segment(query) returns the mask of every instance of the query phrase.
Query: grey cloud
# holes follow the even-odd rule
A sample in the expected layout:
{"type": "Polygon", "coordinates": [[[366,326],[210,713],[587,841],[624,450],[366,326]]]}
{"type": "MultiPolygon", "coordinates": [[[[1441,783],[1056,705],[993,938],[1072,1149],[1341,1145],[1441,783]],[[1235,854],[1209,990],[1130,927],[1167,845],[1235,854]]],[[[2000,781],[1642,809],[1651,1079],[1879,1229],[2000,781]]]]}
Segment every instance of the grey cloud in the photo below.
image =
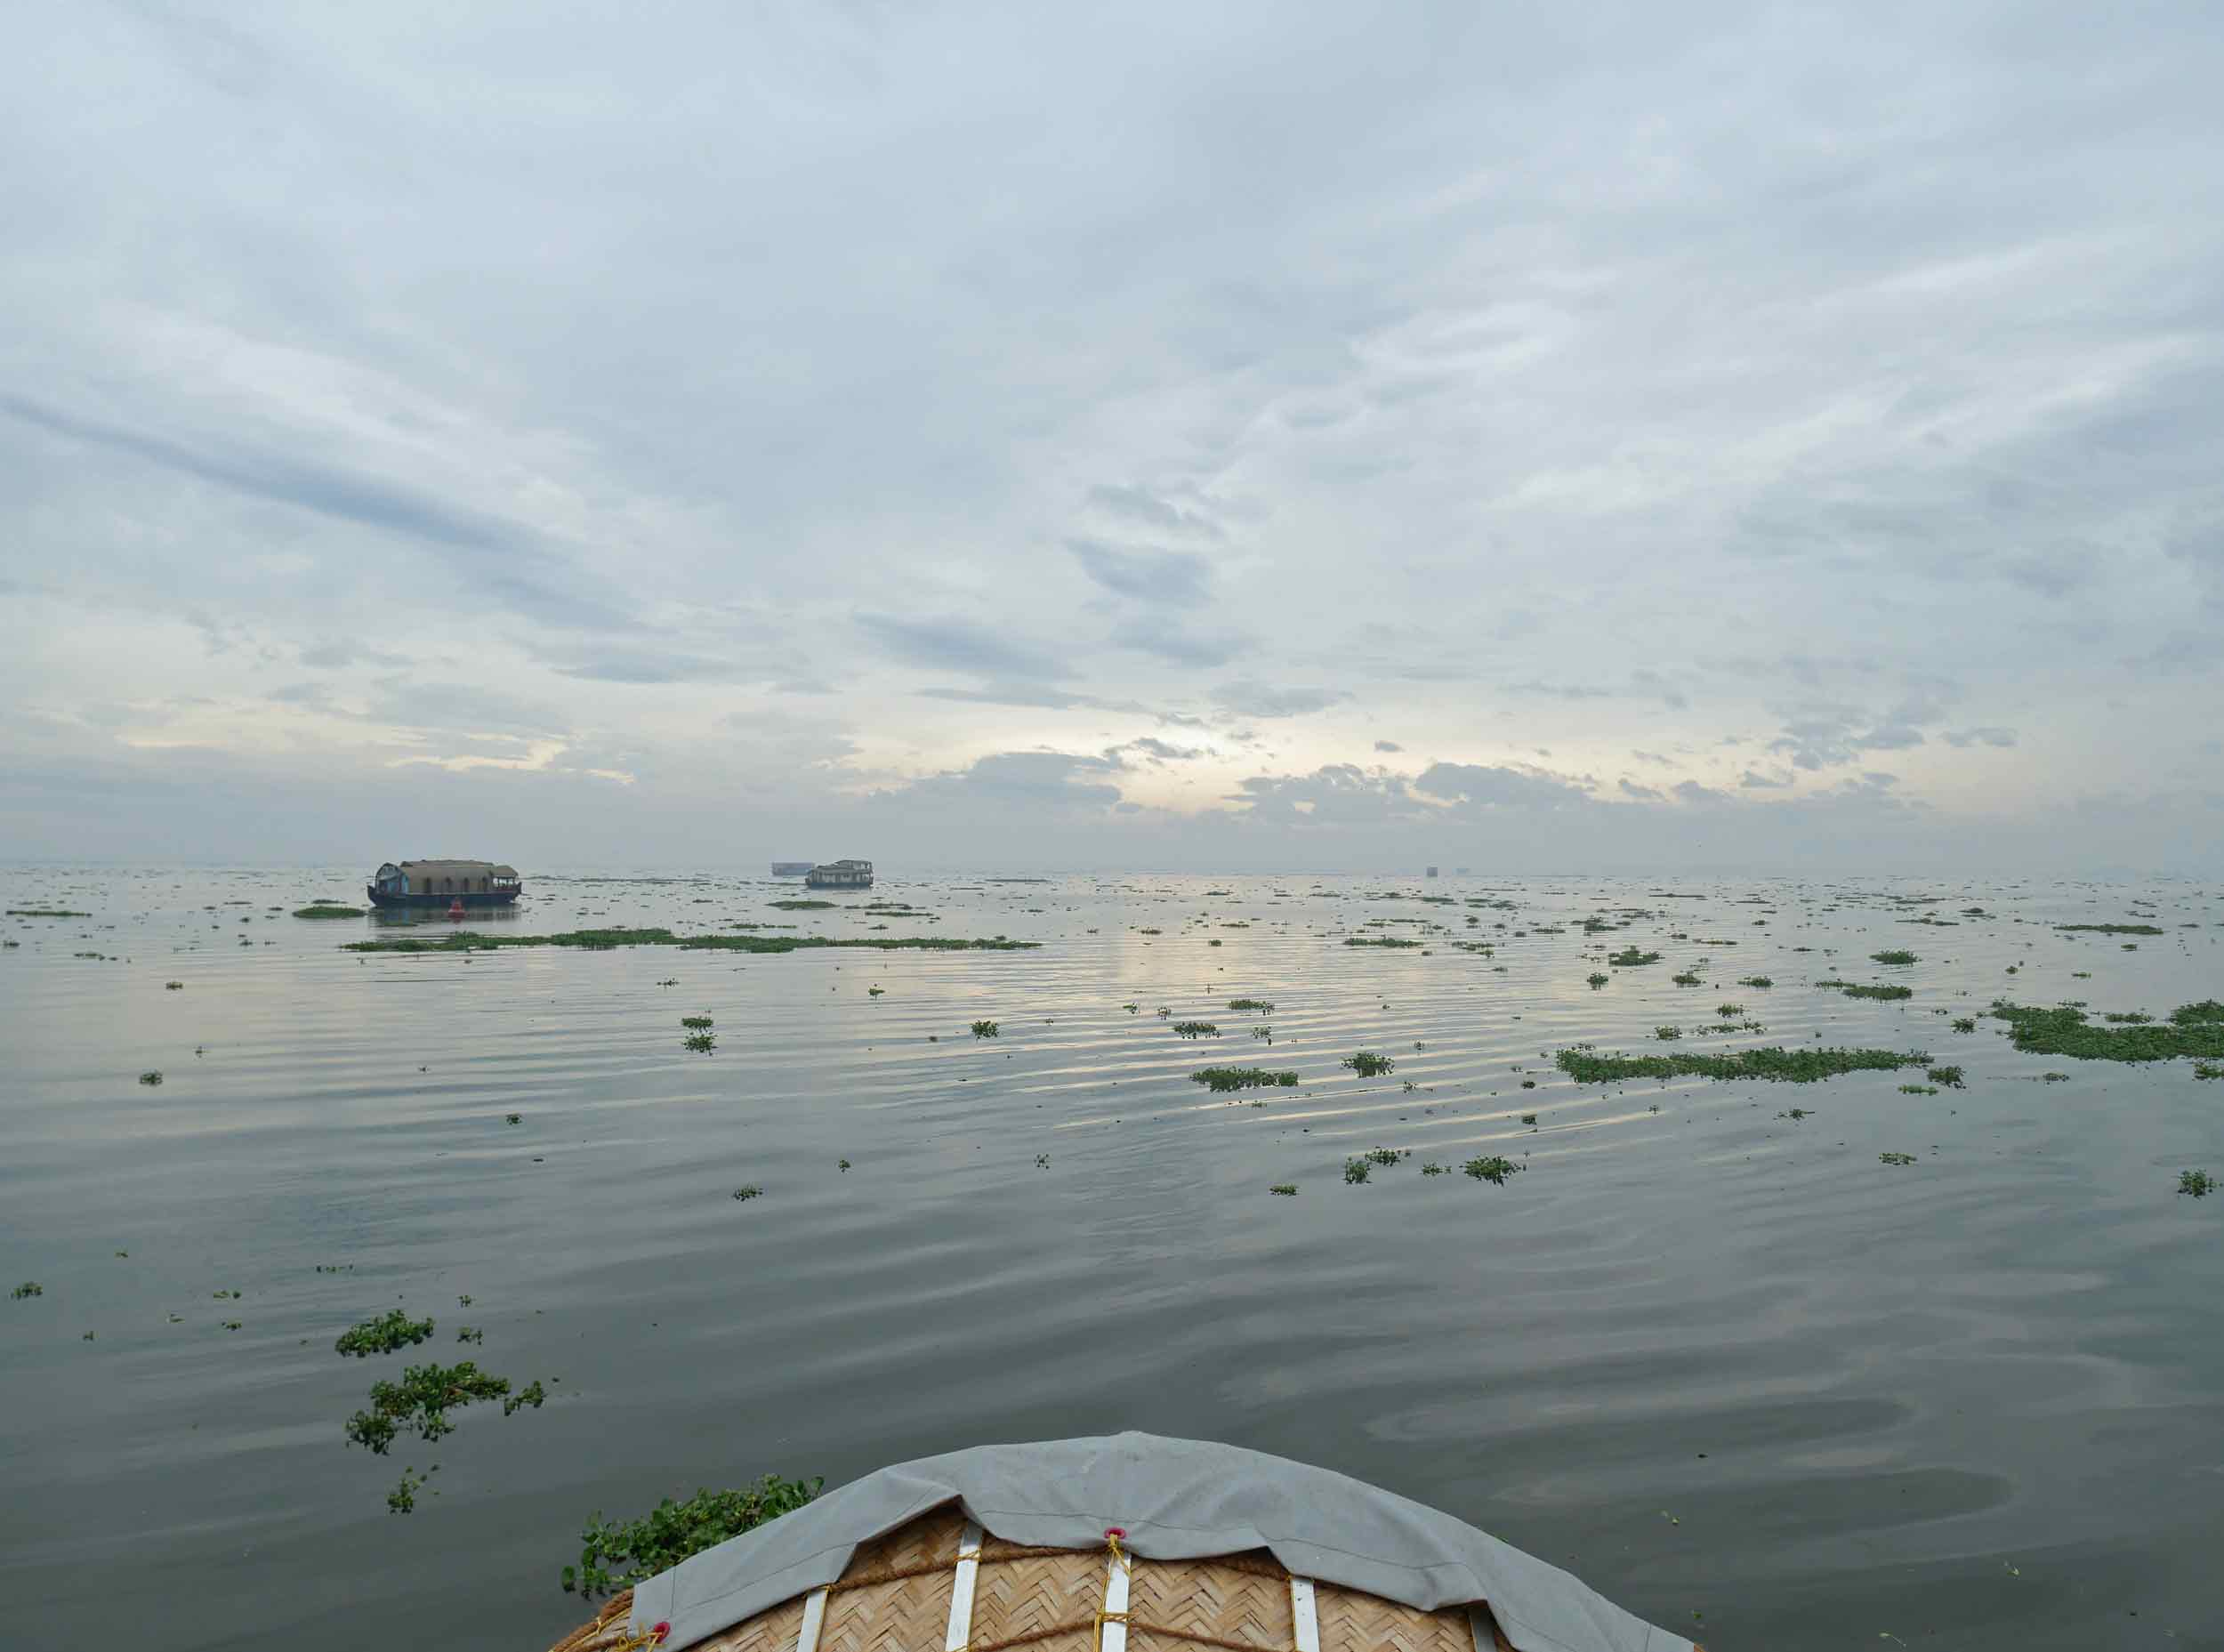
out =
{"type": "Polygon", "coordinates": [[[1224,683],[1212,692],[1213,702],[1223,710],[1238,716],[1261,719],[1279,719],[1307,715],[1324,710],[1351,697],[1345,690],[1270,686],[1252,679],[1224,683]]]}
{"type": "Polygon", "coordinates": [[[1211,668],[1226,665],[1250,649],[1248,640],[1235,635],[1197,633],[1164,616],[1145,616],[1128,621],[1115,628],[1109,638],[1115,644],[1187,666],[1211,668]]]}
{"type": "Polygon", "coordinates": [[[1399,753],[1405,749],[1396,742],[1386,740],[1376,740],[1374,744],[1374,750],[1378,753],[1399,753]]]}
{"type": "Polygon", "coordinates": [[[733,682],[751,680],[752,672],[734,663],[680,654],[626,651],[606,653],[569,665],[556,666],[557,674],[580,680],[626,685],[649,685],[689,682],[733,682]]]}
{"type": "Polygon", "coordinates": [[[965,769],[924,778],[906,786],[874,794],[874,801],[884,804],[901,802],[994,807],[1054,805],[1062,809],[1103,810],[1123,802],[1120,790],[1104,778],[1120,772],[1125,765],[1114,758],[1046,751],[1016,751],[985,755],[965,769]]]}
{"type": "Polygon", "coordinates": [[[632,616],[606,599],[577,591],[581,577],[541,547],[538,536],[513,522],[455,504],[399,484],[287,455],[263,452],[234,441],[228,450],[201,451],[178,440],[62,412],[20,396],[0,393],[0,411],[61,439],[102,448],[222,488],[419,542],[440,552],[467,576],[471,589],[520,614],[552,624],[621,631],[633,626],[632,616]]]}
{"type": "Polygon", "coordinates": [[[1209,560],[1195,552],[1127,549],[1087,540],[1072,540],[1067,547],[1092,582],[1121,596],[1152,604],[1189,605],[1205,601],[1212,568],[1209,560]]]}
{"type": "Polygon", "coordinates": [[[1656,802],[1664,801],[1664,794],[1656,788],[1639,784],[1624,777],[1618,782],[1618,789],[1622,794],[1636,799],[1656,802]]]}
{"type": "Polygon", "coordinates": [[[1123,753],[1133,752],[1156,763],[1197,760],[1212,755],[1208,748],[1179,746],[1151,737],[1140,737],[1104,753],[1108,760],[1117,761],[1123,753]]]}
{"type": "Polygon", "coordinates": [[[860,611],[853,616],[856,625],[890,657],[907,665],[975,673],[993,678],[1056,679],[1073,675],[1070,665],[1044,650],[1030,647],[1000,631],[955,616],[918,619],[860,611]]]}
{"type": "Polygon", "coordinates": [[[1748,767],[1740,775],[1738,783],[1741,789],[1779,789],[1788,787],[1793,784],[1792,777],[1787,774],[1777,776],[1764,775],[1748,767]]]}
{"type": "Polygon", "coordinates": [[[1965,729],[1946,731],[1942,737],[1948,745],[1958,748],[1978,745],[2002,748],[2013,748],[2018,743],[2017,731],[2012,729],[1996,726],[1983,726],[1965,729]]]}
{"type": "Polygon", "coordinates": [[[1091,503],[1106,512],[1158,530],[1193,534],[1216,540],[1224,536],[1220,526],[1209,519],[1183,509],[1142,488],[1099,485],[1089,490],[1091,503]]]}
{"type": "Polygon", "coordinates": [[[1564,778],[1541,770],[1495,766],[1438,763],[1425,769],[1414,783],[1419,792],[1472,809],[1565,809],[1590,803],[1590,795],[1582,786],[1564,778]]]}
{"type": "MultiPolygon", "coordinates": [[[[1095,710],[1132,714],[1150,714],[1149,708],[1132,701],[1110,700],[1086,694],[1065,691],[1029,683],[991,683],[977,689],[947,686],[925,688],[916,691],[923,697],[961,703],[1049,710],[1095,710]]],[[[1171,715],[1161,713],[1162,721],[1176,721],[1171,715]]]]}

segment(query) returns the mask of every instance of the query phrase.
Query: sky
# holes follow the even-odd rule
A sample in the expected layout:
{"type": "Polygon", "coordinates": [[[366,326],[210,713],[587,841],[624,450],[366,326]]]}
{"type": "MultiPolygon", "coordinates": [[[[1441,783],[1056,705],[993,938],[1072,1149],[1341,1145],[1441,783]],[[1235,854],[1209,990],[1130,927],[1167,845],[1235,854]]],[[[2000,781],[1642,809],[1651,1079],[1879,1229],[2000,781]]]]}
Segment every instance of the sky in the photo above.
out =
{"type": "Polygon", "coordinates": [[[728,866],[846,854],[915,868],[1793,873],[2224,873],[2224,8],[2193,4],[1344,5],[294,4],[20,0],[0,28],[0,858],[327,864],[463,854],[536,866],[728,866]]]}

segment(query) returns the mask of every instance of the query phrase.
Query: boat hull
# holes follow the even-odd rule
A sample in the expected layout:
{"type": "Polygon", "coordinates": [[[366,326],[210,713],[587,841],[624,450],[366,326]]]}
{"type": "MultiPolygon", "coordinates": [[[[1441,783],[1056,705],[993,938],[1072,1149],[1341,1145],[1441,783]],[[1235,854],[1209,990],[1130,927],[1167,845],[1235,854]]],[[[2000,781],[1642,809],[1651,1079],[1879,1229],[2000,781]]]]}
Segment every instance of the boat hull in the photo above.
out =
{"type": "Polygon", "coordinates": [[[388,909],[446,909],[459,902],[467,909],[507,907],[513,904],[521,891],[515,890],[453,893],[419,893],[399,894],[381,891],[373,886],[367,886],[367,897],[375,907],[388,909]]]}

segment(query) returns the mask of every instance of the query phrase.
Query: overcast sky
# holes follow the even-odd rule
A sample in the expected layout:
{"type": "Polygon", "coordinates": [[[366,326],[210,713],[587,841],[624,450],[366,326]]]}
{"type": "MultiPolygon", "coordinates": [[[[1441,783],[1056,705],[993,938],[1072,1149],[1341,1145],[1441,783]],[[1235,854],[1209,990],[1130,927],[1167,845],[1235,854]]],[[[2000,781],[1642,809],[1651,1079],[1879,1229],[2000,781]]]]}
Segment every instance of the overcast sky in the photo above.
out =
{"type": "Polygon", "coordinates": [[[2188,4],[1133,6],[300,4],[21,0],[0,26],[0,855],[342,862],[450,852],[543,864],[729,865],[853,853],[902,866],[1914,871],[2224,867],[2224,7],[2188,4]]]}

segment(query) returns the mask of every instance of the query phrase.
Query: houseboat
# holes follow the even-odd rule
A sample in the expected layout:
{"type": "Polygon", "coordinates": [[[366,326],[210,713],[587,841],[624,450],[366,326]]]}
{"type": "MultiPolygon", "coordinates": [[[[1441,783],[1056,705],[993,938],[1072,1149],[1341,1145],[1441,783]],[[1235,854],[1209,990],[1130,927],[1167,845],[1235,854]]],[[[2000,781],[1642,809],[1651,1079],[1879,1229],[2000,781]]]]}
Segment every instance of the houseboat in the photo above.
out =
{"type": "Polygon", "coordinates": [[[815,863],[807,861],[775,861],[770,864],[771,876],[784,878],[807,876],[812,870],[815,863]]]}
{"type": "Polygon", "coordinates": [[[522,891],[520,875],[513,866],[477,860],[439,859],[383,864],[367,888],[367,896],[375,907],[497,907],[511,906],[522,891]]]}
{"type": "Polygon", "coordinates": [[[809,887],[821,889],[864,889],[872,887],[874,882],[874,866],[868,860],[846,858],[815,866],[810,869],[805,881],[809,887]]]}

